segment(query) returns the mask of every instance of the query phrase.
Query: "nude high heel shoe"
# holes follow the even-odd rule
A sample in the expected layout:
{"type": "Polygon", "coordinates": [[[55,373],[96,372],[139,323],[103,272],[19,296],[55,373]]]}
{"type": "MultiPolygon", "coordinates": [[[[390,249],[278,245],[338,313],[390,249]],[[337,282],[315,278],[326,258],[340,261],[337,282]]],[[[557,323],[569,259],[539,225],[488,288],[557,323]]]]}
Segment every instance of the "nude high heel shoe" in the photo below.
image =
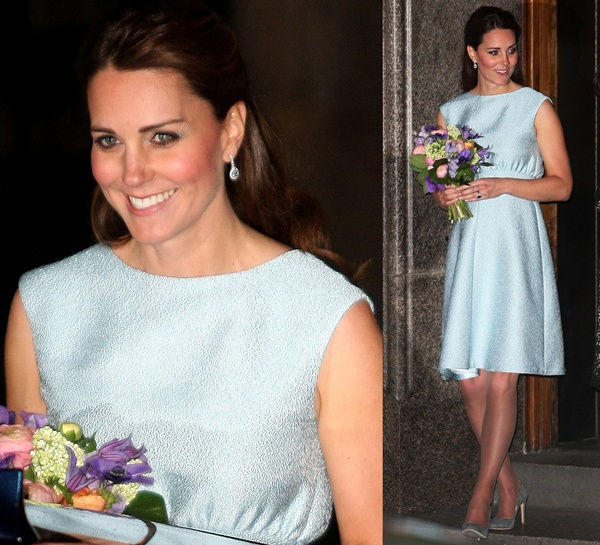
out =
{"type": "Polygon", "coordinates": [[[488,537],[491,514],[491,506],[488,513],[488,526],[482,526],[472,523],[468,522],[464,522],[461,529],[463,535],[467,537],[475,538],[480,539],[487,539],[488,537]]]}
{"type": "Polygon", "coordinates": [[[509,530],[514,528],[516,518],[520,507],[521,515],[521,522],[523,526],[525,523],[525,508],[528,497],[528,492],[524,484],[521,481],[517,503],[515,509],[514,516],[511,518],[495,517],[491,519],[489,527],[490,530],[509,530]]]}

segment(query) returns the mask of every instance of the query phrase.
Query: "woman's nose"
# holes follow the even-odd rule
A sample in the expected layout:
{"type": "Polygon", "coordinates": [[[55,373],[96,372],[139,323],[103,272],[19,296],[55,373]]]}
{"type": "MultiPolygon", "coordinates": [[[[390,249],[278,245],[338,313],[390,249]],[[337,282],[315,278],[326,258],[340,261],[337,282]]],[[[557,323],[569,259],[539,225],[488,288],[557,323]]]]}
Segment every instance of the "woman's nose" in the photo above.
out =
{"type": "Polygon", "coordinates": [[[135,186],[143,183],[148,180],[149,163],[142,150],[127,149],[123,157],[124,164],[123,167],[124,172],[123,175],[124,182],[129,185],[135,186]]]}

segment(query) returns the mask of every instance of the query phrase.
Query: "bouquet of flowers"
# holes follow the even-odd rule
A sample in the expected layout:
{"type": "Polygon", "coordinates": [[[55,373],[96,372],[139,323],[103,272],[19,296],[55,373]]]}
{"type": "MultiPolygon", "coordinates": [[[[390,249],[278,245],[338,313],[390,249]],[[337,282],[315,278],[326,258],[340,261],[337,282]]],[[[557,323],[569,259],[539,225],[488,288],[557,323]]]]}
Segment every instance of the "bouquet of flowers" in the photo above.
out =
{"type": "MultiPolygon", "coordinates": [[[[424,193],[434,193],[437,189],[444,190],[446,185],[453,184],[457,186],[470,183],[474,178],[480,167],[492,165],[487,160],[490,155],[489,146],[485,148],[475,140],[482,137],[467,126],[457,127],[451,124],[445,129],[437,129],[432,125],[424,125],[414,139],[415,146],[411,156],[411,167],[417,174],[416,178],[424,193]]],[[[448,216],[451,222],[459,221],[473,217],[465,201],[459,200],[448,208],[448,216]]]]}
{"type": "Polygon", "coordinates": [[[124,513],[157,522],[168,522],[163,498],[158,494],[140,489],[140,485],[151,485],[154,479],[148,475],[152,470],[145,455],[146,447],[136,448],[129,438],[112,440],[98,447],[93,435],[87,438],[78,424],[70,422],[61,423],[55,428],[48,425],[48,418],[43,414],[20,412],[25,424],[15,424],[16,414],[0,404],[0,469],[22,469],[24,478],[24,497],[31,500],[112,513],[124,513]]]}

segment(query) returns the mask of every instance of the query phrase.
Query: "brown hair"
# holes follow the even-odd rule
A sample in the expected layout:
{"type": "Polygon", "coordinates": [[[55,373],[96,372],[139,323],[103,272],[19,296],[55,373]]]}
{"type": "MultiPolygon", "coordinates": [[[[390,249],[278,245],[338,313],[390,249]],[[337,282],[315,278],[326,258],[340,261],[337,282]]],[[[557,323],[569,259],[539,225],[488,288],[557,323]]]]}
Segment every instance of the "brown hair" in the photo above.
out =
{"type": "MultiPolygon", "coordinates": [[[[474,88],[477,84],[477,70],[473,67],[473,63],[468,54],[467,50],[467,46],[472,46],[475,50],[482,43],[484,35],[488,32],[495,29],[505,29],[514,31],[516,41],[519,41],[521,34],[521,27],[511,12],[497,7],[489,6],[482,6],[473,12],[465,25],[464,34],[463,62],[462,67],[462,87],[464,91],[468,91],[474,88]]],[[[524,81],[520,63],[518,63],[513,74],[511,79],[519,84],[523,85],[524,81]]]]}
{"type": "MultiPolygon", "coordinates": [[[[199,0],[131,0],[118,2],[89,34],[80,51],[77,61],[77,71],[84,94],[93,75],[110,65],[119,70],[168,69],[181,74],[196,94],[210,103],[217,118],[222,121],[233,104],[242,100],[247,110],[245,137],[235,160],[243,176],[235,182],[231,182],[225,172],[228,167],[224,163],[224,176],[228,194],[235,212],[242,221],[271,238],[321,257],[337,269],[350,276],[348,265],[343,258],[331,250],[323,210],[315,198],[288,186],[286,169],[279,150],[279,142],[268,124],[259,111],[250,91],[248,78],[236,35],[218,15],[199,0]]],[[[131,235],[122,219],[107,201],[97,185],[92,200],[91,218],[94,235],[99,242],[120,244],[130,239],[131,235]]]]}

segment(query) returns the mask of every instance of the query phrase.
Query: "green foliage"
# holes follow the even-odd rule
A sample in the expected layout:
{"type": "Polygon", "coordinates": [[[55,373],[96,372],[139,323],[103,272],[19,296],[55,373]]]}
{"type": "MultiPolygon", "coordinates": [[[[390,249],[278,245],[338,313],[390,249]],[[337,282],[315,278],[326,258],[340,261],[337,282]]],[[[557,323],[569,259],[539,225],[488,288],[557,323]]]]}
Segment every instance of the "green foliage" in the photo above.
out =
{"type": "Polygon", "coordinates": [[[161,495],[151,491],[142,490],[137,493],[135,498],[131,501],[124,511],[125,514],[141,519],[155,522],[168,524],[168,517],[164,499],[161,495]]]}

